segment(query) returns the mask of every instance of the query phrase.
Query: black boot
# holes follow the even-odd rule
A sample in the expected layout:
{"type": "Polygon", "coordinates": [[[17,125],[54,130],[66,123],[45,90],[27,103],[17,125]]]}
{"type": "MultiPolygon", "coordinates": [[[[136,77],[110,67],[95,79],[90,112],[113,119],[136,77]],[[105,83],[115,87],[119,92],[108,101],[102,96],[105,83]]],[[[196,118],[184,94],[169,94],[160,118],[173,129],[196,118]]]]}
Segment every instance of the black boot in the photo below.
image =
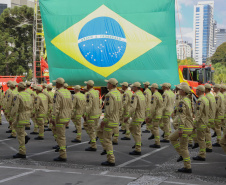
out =
{"type": "Polygon", "coordinates": [[[104,166],[115,166],[115,163],[111,163],[107,161],[106,162],[102,162],[101,165],[104,166]]]}
{"type": "Polygon", "coordinates": [[[96,151],[98,149],[90,147],[88,148],[86,148],[85,151],[96,151]]]}
{"type": "Polygon", "coordinates": [[[29,136],[25,136],[25,144],[27,144],[30,139],[30,137],[29,136]]]}
{"type": "Polygon", "coordinates": [[[123,137],[123,138],[120,139],[122,140],[131,140],[131,139],[127,137],[123,137]]]}
{"type": "Polygon", "coordinates": [[[216,137],[217,135],[215,131],[213,135],[212,136],[212,137],[216,137]]]}
{"type": "Polygon", "coordinates": [[[132,152],[128,153],[131,155],[141,155],[141,152],[134,151],[132,152]]]}
{"type": "Polygon", "coordinates": [[[81,140],[75,139],[70,141],[76,143],[81,143],[81,140]]]}
{"type": "Polygon", "coordinates": [[[206,159],[199,156],[195,156],[197,157],[193,157],[193,160],[203,161],[207,160],[206,159]]]}
{"type": "Polygon", "coordinates": [[[66,162],[67,160],[67,159],[59,157],[55,158],[54,157],[54,161],[61,162],[66,162]]]}
{"type": "Polygon", "coordinates": [[[199,146],[198,142],[197,144],[196,142],[192,148],[193,149],[200,147],[199,146]]]}
{"type": "Polygon", "coordinates": [[[177,160],[177,162],[183,161],[183,157],[181,155],[177,160]]]}
{"type": "Polygon", "coordinates": [[[112,142],[112,145],[118,145],[118,143],[112,142]]]}
{"type": "Polygon", "coordinates": [[[150,133],[150,131],[149,130],[146,130],[142,131],[142,133],[150,133]]]}
{"type": "Polygon", "coordinates": [[[182,168],[177,170],[179,171],[177,172],[188,173],[192,173],[192,169],[182,168]]]}
{"type": "Polygon", "coordinates": [[[30,130],[30,127],[25,127],[25,130],[30,130]]]}
{"type": "Polygon", "coordinates": [[[9,138],[16,138],[16,136],[14,136],[10,135],[10,136],[7,137],[9,138]]]}
{"type": "Polygon", "coordinates": [[[149,146],[151,148],[161,148],[161,146],[159,145],[154,144],[149,146]]]}
{"type": "Polygon", "coordinates": [[[212,146],[216,147],[220,147],[222,146],[218,143],[214,143],[213,145],[212,143],[212,146]]]}
{"type": "Polygon", "coordinates": [[[56,149],[59,148],[59,145],[55,145],[57,146],[52,147],[52,149],[56,149]]]}
{"type": "Polygon", "coordinates": [[[31,132],[30,134],[34,135],[38,135],[40,133],[36,132],[31,132]]]}
{"type": "Polygon", "coordinates": [[[43,140],[45,139],[39,136],[33,139],[38,140],[43,140]]]}
{"type": "Polygon", "coordinates": [[[26,155],[25,155],[18,153],[15,155],[13,155],[13,158],[26,158],[26,155]]]}
{"type": "Polygon", "coordinates": [[[126,130],[125,129],[122,133],[122,134],[126,134],[126,130]]]}
{"type": "Polygon", "coordinates": [[[212,151],[212,149],[206,148],[206,152],[211,153],[212,151]]]}
{"type": "Polygon", "coordinates": [[[160,140],[160,142],[165,143],[169,143],[171,141],[164,139],[162,140],[160,140]]]}
{"type": "Polygon", "coordinates": [[[147,139],[150,140],[154,139],[154,135],[153,134],[147,139]]]}
{"type": "Polygon", "coordinates": [[[101,154],[102,155],[106,155],[107,154],[106,150],[103,150],[101,154]]]}
{"type": "Polygon", "coordinates": [[[10,130],[6,131],[6,133],[11,133],[12,131],[13,130],[10,130]]]}

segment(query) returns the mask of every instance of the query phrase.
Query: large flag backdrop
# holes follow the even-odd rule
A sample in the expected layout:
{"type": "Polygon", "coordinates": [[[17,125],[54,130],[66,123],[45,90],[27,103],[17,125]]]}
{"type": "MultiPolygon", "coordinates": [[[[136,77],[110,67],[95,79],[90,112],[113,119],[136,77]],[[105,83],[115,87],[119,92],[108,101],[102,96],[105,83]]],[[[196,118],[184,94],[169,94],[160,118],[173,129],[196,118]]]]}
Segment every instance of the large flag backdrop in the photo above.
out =
{"type": "Polygon", "coordinates": [[[40,0],[40,7],[44,30],[45,37],[47,48],[50,77],[51,81],[59,77],[63,77],[69,85],[84,84],[84,81],[91,79],[95,81],[95,86],[107,86],[103,79],[115,78],[120,82],[126,81],[130,83],[137,81],[142,82],[147,81],[160,84],[166,82],[168,82],[174,85],[179,83],[179,79],[176,52],[175,15],[175,0],[139,0],[68,0],[64,1],[60,0],[40,0]]]}

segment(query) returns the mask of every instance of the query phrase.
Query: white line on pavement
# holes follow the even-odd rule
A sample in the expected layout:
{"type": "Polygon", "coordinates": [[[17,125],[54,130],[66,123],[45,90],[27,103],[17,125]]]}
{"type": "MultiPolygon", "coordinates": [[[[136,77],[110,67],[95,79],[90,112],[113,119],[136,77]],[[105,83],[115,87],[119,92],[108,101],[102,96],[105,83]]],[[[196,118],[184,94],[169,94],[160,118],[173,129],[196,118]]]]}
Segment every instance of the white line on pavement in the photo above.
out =
{"type": "Polygon", "coordinates": [[[163,182],[173,184],[186,185],[199,185],[197,184],[193,184],[187,183],[177,182],[169,181],[165,181],[163,182]]]}
{"type": "MultiPolygon", "coordinates": [[[[51,152],[56,151],[53,149],[51,150],[50,150],[38,153],[28,156],[27,157],[27,158],[31,158],[32,157],[41,155],[51,152]]],[[[66,147],[69,148],[83,144],[87,143],[89,141],[85,141],[85,142],[74,144],[66,147]]]]}
{"type": "Polygon", "coordinates": [[[153,154],[158,152],[170,146],[168,145],[166,146],[165,146],[159,149],[157,149],[153,151],[141,156],[126,162],[122,164],[117,166],[118,167],[124,167],[128,165],[141,159],[153,154]]]}
{"type": "Polygon", "coordinates": [[[12,150],[16,152],[17,152],[19,151],[14,148],[8,145],[4,142],[1,143],[3,144],[12,150]]]}
{"type": "Polygon", "coordinates": [[[103,171],[105,172],[101,172],[100,175],[105,175],[110,171],[103,171]]]}
{"type": "Polygon", "coordinates": [[[0,142],[8,141],[9,140],[13,140],[11,139],[3,139],[5,140],[0,140],[0,142]]]}
{"type": "MultiPolygon", "coordinates": [[[[26,168],[20,167],[3,166],[0,166],[0,168],[6,169],[10,169],[25,170],[32,170],[32,171],[24,173],[8,178],[1,180],[0,179],[0,183],[15,179],[16,178],[24,176],[38,171],[53,173],[60,173],[73,174],[82,175],[86,173],[77,172],[65,171],[57,170],[41,169],[26,168]]],[[[108,175],[106,174],[110,171],[106,171],[102,172],[98,174],[89,174],[93,176],[98,176],[113,177],[118,178],[133,179],[133,180],[138,178],[134,177],[126,176],[108,175]]]]}
{"type": "Polygon", "coordinates": [[[11,177],[0,180],[0,183],[3,183],[17,178],[25,176],[31,174],[35,172],[35,170],[32,170],[32,171],[19,174],[11,177]]]}

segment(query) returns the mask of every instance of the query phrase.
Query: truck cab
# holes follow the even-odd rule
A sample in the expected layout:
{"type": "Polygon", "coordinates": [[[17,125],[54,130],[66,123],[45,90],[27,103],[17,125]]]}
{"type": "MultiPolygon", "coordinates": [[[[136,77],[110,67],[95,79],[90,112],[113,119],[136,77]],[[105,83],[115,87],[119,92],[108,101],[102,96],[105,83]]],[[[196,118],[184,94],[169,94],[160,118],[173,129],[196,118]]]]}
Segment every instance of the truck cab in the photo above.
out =
{"type": "Polygon", "coordinates": [[[213,79],[214,69],[211,65],[207,65],[203,64],[204,65],[182,65],[178,67],[180,82],[184,82],[188,83],[189,86],[192,87],[192,90],[194,94],[196,94],[196,90],[193,88],[196,87],[199,85],[201,85],[207,83],[214,84],[213,79]]]}

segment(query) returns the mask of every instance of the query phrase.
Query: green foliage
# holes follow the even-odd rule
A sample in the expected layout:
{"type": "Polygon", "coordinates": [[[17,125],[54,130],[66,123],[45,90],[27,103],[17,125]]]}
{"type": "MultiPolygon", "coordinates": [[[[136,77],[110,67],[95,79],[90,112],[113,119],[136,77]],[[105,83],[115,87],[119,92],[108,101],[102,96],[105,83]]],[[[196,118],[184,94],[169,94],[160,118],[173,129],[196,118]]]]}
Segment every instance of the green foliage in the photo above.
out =
{"type": "Polygon", "coordinates": [[[180,59],[177,60],[178,64],[178,66],[183,65],[197,65],[197,64],[193,58],[189,57],[184,60],[178,60],[180,59]]]}
{"type": "Polygon", "coordinates": [[[9,8],[4,10],[4,11],[0,16],[0,75],[23,75],[23,73],[29,71],[28,63],[32,62],[33,58],[32,48],[33,42],[33,16],[34,12],[33,8],[30,8],[26,6],[16,7],[12,9],[9,8]]]}
{"type": "Polygon", "coordinates": [[[222,44],[217,48],[217,49],[215,53],[211,58],[212,65],[213,64],[221,63],[226,64],[226,42],[222,44]]]}
{"type": "Polygon", "coordinates": [[[214,65],[215,72],[214,75],[214,82],[217,84],[226,83],[226,65],[221,63],[218,63],[214,65]]]}

